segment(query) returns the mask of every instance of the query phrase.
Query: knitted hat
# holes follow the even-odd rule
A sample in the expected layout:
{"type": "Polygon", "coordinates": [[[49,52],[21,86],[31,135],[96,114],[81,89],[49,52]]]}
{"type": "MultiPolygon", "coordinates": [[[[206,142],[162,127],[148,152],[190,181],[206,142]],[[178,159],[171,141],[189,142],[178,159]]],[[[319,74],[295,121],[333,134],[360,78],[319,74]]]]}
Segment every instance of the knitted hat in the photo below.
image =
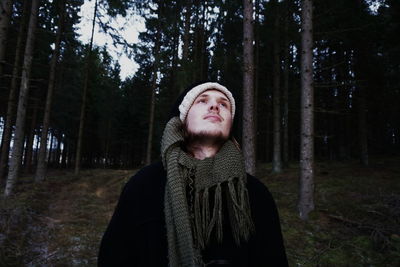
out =
{"type": "Polygon", "coordinates": [[[196,98],[202,93],[208,90],[217,90],[225,94],[229,101],[231,105],[232,118],[234,118],[236,105],[235,107],[235,101],[233,97],[231,92],[225,87],[215,82],[205,82],[207,83],[202,83],[195,86],[188,90],[179,105],[179,116],[181,121],[184,122],[187,116],[188,112],[196,98]]]}

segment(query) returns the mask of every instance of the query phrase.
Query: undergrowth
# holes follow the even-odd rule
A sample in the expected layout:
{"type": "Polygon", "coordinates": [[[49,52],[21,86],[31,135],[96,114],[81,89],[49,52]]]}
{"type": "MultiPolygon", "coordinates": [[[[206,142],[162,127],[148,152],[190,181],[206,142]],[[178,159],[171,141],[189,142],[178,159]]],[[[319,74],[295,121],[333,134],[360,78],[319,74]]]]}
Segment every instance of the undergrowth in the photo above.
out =
{"type": "MultiPolygon", "coordinates": [[[[375,159],[372,166],[365,168],[354,162],[322,162],[316,164],[315,181],[315,199],[316,209],[311,213],[308,221],[304,222],[299,219],[296,208],[298,179],[298,166],[293,165],[280,174],[270,174],[271,166],[267,164],[259,165],[257,176],[268,186],[278,205],[285,244],[290,266],[400,266],[400,168],[400,159],[375,159]]],[[[0,266],[95,266],[100,240],[114,209],[123,185],[135,171],[101,170],[86,170],[76,177],[69,172],[50,172],[47,181],[37,184],[33,182],[30,176],[24,177],[19,181],[17,194],[6,200],[0,200],[0,266]]]]}
{"type": "Polygon", "coordinates": [[[271,168],[267,164],[261,168],[259,176],[268,187],[274,196],[280,212],[283,233],[290,266],[400,266],[400,179],[399,159],[377,159],[371,167],[362,167],[356,162],[328,162],[316,164],[315,181],[315,208],[307,222],[301,221],[297,215],[297,204],[298,166],[293,166],[281,174],[275,175],[263,175],[262,169],[267,170],[271,168]]]}

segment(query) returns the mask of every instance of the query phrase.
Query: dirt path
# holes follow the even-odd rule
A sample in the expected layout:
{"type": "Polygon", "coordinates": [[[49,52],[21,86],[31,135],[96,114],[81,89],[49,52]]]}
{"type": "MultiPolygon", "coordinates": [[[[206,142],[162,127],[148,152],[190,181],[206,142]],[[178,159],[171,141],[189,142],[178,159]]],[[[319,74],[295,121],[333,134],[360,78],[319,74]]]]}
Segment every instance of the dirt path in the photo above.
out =
{"type": "Polygon", "coordinates": [[[63,185],[52,196],[47,213],[50,222],[53,226],[54,231],[49,239],[49,250],[53,252],[51,262],[57,265],[80,266],[96,266],[98,246],[106,226],[111,216],[123,185],[132,173],[131,171],[99,170],[90,170],[82,173],[78,179],[74,178],[63,185]]]}
{"type": "Polygon", "coordinates": [[[0,266],[96,266],[98,247],[103,233],[112,214],[122,188],[134,171],[108,170],[89,170],[82,172],[79,176],[75,176],[68,172],[53,172],[48,175],[48,179],[44,183],[36,184],[32,182],[32,177],[23,177],[19,188],[18,197],[2,203],[0,209],[0,233],[5,233],[0,235],[0,266]]]}

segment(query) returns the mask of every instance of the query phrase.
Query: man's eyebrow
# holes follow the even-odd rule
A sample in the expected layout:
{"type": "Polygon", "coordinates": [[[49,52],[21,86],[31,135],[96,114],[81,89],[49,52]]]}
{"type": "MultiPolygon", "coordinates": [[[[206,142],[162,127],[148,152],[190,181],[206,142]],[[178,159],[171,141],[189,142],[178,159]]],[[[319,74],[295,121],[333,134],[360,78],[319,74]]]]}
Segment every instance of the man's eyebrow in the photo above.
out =
{"type": "MultiPolygon", "coordinates": [[[[222,96],[218,98],[220,101],[222,100],[227,102],[230,103],[229,99],[223,96],[222,96]]],[[[209,97],[209,94],[205,93],[202,94],[197,97],[200,98],[204,98],[209,97]]]]}
{"type": "Polygon", "coordinates": [[[202,94],[199,96],[197,97],[208,97],[209,95],[205,93],[203,94],[202,94]]]}

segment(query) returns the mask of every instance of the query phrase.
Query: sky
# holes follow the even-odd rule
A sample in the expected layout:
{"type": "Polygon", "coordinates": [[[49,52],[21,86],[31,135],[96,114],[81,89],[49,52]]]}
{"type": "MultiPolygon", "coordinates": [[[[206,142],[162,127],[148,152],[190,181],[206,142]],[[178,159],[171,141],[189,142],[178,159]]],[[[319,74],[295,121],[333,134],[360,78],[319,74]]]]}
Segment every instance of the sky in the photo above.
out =
{"type": "MultiPolygon", "coordinates": [[[[121,66],[121,71],[120,76],[122,80],[130,76],[133,76],[139,66],[133,59],[129,59],[127,55],[124,55],[122,46],[116,47],[112,44],[111,38],[103,32],[101,32],[98,25],[96,25],[94,35],[94,44],[100,47],[106,46],[107,50],[114,59],[114,60],[118,61],[121,66]]],[[[112,21],[111,25],[116,28],[123,28],[118,32],[125,38],[127,42],[132,44],[138,42],[138,36],[140,32],[145,30],[144,21],[141,17],[133,15],[128,13],[128,14],[124,19],[121,15],[112,21]]],[[[77,31],[80,35],[79,39],[83,44],[89,43],[91,34],[92,23],[94,8],[94,0],[85,0],[84,4],[82,5],[80,13],[81,21],[77,26],[77,31]]]]}
{"type": "MultiPolygon", "coordinates": [[[[111,38],[106,34],[100,31],[98,25],[95,26],[94,44],[101,47],[106,46],[109,53],[113,56],[114,60],[118,61],[121,67],[121,71],[120,76],[123,81],[128,77],[134,75],[139,66],[133,59],[129,59],[127,55],[124,54],[122,46],[116,47],[113,46],[111,38]]],[[[132,44],[138,42],[138,38],[139,32],[145,31],[144,19],[142,17],[127,13],[129,14],[124,18],[120,16],[114,19],[111,25],[116,28],[121,28],[120,33],[126,40],[127,42],[132,44]]],[[[89,43],[90,39],[94,6],[94,0],[85,0],[84,4],[82,5],[80,15],[82,19],[77,28],[80,35],[80,41],[85,44],[89,43]]],[[[369,2],[370,8],[374,12],[376,12],[380,5],[384,4],[385,0],[366,0],[369,2]]]]}

